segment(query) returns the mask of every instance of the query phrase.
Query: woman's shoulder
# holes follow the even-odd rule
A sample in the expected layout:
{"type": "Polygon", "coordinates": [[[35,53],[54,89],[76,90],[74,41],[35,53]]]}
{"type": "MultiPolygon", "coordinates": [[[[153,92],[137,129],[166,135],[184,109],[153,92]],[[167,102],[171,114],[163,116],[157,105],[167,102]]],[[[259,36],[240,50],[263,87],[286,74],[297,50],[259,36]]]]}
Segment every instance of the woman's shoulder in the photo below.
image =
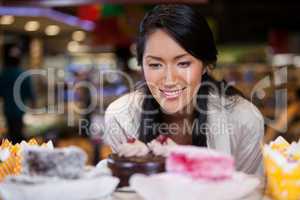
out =
{"type": "Polygon", "coordinates": [[[249,100],[239,95],[228,96],[226,97],[221,97],[214,95],[210,95],[209,101],[209,105],[211,108],[221,110],[225,112],[228,117],[237,122],[241,125],[246,126],[250,126],[254,125],[258,123],[263,124],[264,120],[262,115],[258,108],[249,100]]]}
{"type": "Polygon", "coordinates": [[[240,125],[240,127],[250,130],[254,131],[260,129],[258,130],[263,130],[264,124],[264,118],[263,116],[257,107],[249,100],[243,97],[239,96],[238,96],[235,104],[231,112],[231,118],[240,125]]]}
{"type": "Polygon", "coordinates": [[[257,107],[249,100],[239,96],[239,101],[237,102],[236,109],[236,114],[241,113],[239,114],[245,118],[247,118],[251,117],[257,120],[262,121],[263,121],[263,117],[261,113],[257,107]]]}
{"type": "Polygon", "coordinates": [[[108,114],[112,114],[116,115],[121,114],[127,114],[130,112],[137,112],[141,109],[143,97],[143,93],[142,92],[137,90],[123,95],[117,99],[110,103],[106,110],[106,115],[108,114]]]}

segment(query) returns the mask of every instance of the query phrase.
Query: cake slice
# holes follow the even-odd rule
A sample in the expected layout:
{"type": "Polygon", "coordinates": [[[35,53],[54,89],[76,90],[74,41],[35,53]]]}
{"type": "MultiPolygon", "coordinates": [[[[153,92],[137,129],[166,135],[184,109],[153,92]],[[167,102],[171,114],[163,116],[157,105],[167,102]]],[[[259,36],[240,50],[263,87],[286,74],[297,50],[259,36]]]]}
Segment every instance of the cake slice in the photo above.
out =
{"type": "Polygon", "coordinates": [[[22,174],[34,176],[41,176],[56,177],[68,179],[72,179],[79,178],[82,174],[84,170],[85,165],[87,158],[86,154],[80,148],[74,147],[60,148],[54,149],[46,148],[35,146],[28,146],[23,148],[22,155],[23,159],[22,160],[22,174]]]}
{"type": "Polygon", "coordinates": [[[220,153],[210,149],[191,146],[178,146],[178,147],[171,149],[166,161],[166,168],[167,172],[176,173],[190,176],[195,179],[216,180],[222,180],[227,179],[232,177],[234,170],[234,160],[232,156],[220,153]]]}

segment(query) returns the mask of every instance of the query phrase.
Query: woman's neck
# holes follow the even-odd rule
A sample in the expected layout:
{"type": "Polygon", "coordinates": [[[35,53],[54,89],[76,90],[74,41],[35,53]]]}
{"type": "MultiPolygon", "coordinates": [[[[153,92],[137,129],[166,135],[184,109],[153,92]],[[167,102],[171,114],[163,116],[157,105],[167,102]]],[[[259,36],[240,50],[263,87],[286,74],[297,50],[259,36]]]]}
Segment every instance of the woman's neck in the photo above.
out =
{"type": "Polygon", "coordinates": [[[192,106],[188,105],[183,109],[175,113],[170,114],[162,112],[163,114],[162,120],[166,123],[175,123],[182,122],[186,120],[190,121],[191,122],[194,118],[194,108],[192,106]]]}
{"type": "Polygon", "coordinates": [[[194,114],[181,113],[177,113],[175,114],[170,115],[166,114],[163,114],[162,120],[167,125],[168,129],[161,132],[168,135],[175,143],[183,145],[192,145],[192,122],[194,118],[194,114]]]}
{"type": "Polygon", "coordinates": [[[193,113],[182,113],[166,114],[164,113],[162,118],[165,123],[179,123],[184,121],[185,120],[192,121],[193,117],[193,113]]]}

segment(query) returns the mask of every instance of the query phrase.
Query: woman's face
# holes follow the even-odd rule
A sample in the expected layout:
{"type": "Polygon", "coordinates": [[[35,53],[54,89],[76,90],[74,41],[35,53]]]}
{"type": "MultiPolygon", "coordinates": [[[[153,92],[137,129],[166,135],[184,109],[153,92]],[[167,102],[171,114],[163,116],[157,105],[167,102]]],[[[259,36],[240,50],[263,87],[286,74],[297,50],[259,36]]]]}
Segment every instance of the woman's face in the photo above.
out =
{"type": "Polygon", "coordinates": [[[143,69],[146,82],[152,94],[165,112],[171,114],[181,111],[185,108],[192,108],[193,97],[195,97],[200,86],[202,76],[204,69],[202,61],[194,57],[185,50],[163,30],[157,30],[148,36],[146,43],[143,59],[143,69]]]}

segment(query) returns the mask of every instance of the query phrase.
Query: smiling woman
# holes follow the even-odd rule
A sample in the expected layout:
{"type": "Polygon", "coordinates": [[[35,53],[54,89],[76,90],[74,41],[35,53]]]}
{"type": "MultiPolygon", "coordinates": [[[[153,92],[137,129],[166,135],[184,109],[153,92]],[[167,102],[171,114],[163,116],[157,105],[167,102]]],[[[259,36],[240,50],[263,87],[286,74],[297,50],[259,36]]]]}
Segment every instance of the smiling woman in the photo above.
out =
{"type": "Polygon", "coordinates": [[[137,90],[118,99],[108,107],[105,117],[105,140],[112,147],[113,151],[124,156],[132,156],[135,151],[140,157],[142,152],[151,152],[158,155],[165,155],[169,147],[179,144],[186,145],[204,146],[233,155],[236,162],[236,168],[247,173],[261,173],[261,155],[259,147],[264,131],[264,124],[262,116],[253,104],[245,99],[241,93],[224,81],[217,81],[209,74],[217,60],[217,51],[212,33],[204,17],[192,6],[178,4],[171,5],[158,5],[146,15],[141,23],[137,43],[137,56],[138,62],[142,67],[145,81],[139,86],[137,90]],[[134,142],[127,142],[128,137],[136,138],[134,142]],[[165,137],[163,142],[158,138],[165,137]]]}

